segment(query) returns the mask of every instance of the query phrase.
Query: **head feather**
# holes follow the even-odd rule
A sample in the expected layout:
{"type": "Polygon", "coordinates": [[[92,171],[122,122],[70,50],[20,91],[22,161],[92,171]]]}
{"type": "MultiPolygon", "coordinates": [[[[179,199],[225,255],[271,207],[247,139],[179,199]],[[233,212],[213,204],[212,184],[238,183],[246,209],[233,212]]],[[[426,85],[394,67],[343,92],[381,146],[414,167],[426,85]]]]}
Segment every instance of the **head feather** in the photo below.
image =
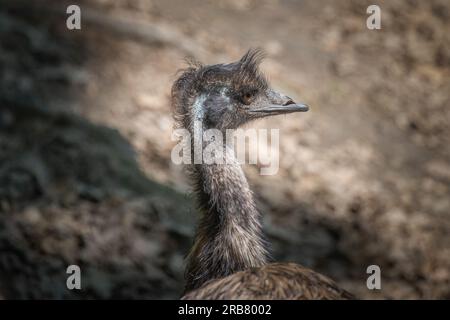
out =
{"type": "Polygon", "coordinates": [[[245,69],[249,71],[254,71],[258,70],[259,66],[264,58],[266,56],[263,50],[259,48],[252,48],[247,51],[239,61],[239,63],[242,69],[245,69]]]}

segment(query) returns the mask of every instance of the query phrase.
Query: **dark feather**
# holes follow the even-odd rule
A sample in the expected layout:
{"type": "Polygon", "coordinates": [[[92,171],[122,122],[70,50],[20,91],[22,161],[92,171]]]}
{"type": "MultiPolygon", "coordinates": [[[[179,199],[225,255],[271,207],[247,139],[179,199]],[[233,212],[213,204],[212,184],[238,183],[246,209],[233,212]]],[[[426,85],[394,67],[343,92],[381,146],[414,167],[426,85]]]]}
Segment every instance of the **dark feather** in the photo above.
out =
{"type": "Polygon", "coordinates": [[[200,288],[192,291],[183,296],[182,299],[188,300],[219,299],[227,300],[236,299],[249,300],[247,299],[268,300],[310,300],[325,299],[329,300],[340,299],[356,299],[353,295],[337,286],[335,282],[328,278],[311,270],[294,263],[275,263],[258,268],[253,268],[233,274],[224,278],[211,281],[200,288]]]}

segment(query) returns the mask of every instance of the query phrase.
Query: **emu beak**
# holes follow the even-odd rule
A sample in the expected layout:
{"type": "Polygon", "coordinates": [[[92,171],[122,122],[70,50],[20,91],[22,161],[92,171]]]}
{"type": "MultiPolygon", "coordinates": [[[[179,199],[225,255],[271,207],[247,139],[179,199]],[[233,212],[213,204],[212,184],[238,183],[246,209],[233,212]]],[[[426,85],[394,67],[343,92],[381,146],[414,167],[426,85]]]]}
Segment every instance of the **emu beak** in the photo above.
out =
{"type": "Polygon", "coordinates": [[[296,112],[305,112],[309,110],[309,106],[305,104],[300,103],[296,103],[289,97],[272,90],[268,90],[267,94],[270,104],[264,107],[259,108],[251,110],[252,112],[259,113],[263,116],[267,116],[274,115],[291,113],[296,112]]]}

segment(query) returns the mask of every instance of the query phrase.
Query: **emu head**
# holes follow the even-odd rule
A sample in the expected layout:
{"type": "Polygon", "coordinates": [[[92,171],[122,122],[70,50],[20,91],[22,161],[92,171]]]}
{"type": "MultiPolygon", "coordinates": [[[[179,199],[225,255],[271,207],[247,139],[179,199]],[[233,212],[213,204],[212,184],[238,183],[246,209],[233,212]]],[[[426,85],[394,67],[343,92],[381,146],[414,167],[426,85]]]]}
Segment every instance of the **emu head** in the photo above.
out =
{"type": "Polygon", "coordinates": [[[240,60],[232,63],[203,66],[197,63],[191,64],[189,68],[185,69],[181,75],[175,82],[172,89],[172,98],[175,111],[175,118],[180,127],[191,129],[194,121],[201,121],[204,128],[213,128],[221,130],[234,129],[254,119],[281,114],[307,111],[309,107],[304,104],[297,104],[290,98],[271,89],[265,77],[259,70],[259,65],[262,59],[262,53],[258,50],[249,50],[240,60]]]}

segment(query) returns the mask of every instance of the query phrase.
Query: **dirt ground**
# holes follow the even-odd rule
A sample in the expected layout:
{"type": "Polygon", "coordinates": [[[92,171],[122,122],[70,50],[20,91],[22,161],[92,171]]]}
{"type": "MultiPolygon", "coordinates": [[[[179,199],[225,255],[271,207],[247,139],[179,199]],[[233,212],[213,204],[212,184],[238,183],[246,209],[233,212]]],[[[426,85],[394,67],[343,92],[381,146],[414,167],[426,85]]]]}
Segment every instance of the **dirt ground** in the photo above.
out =
{"type": "Polygon", "coordinates": [[[70,31],[66,28],[65,1],[0,1],[0,298],[141,298],[162,299],[179,298],[183,285],[183,260],[192,240],[197,216],[183,170],[170,161],[172,125],[169,90],[186,56],[191,55],[205,63],[229,62],[240,57],[249,47],[261,47],[268,53],[262,67],[275,88],[311,106],[309,113],[272,118],[251,125],[258,128],[280,128],[280,171],[274,176],[259,176],[257,165],[244,167],[256,195],[275,260],[297,262],[328,275],[360,298],[391,299],[450,299],[450,33],[450,3],[446,1],[375,1],[382,9],[382,30],[366,29],[366,8],[374,1],[250,0],[187,1],[113,0],[69,1],[82,7],[82,30],[70,31]],[[66,290],[66,267],[71,264],[81,265],[83,291],[66,290]],[[381,267],[382,290],[372,292],[366,288],[366,268],[373,263],[381,267]]]}

